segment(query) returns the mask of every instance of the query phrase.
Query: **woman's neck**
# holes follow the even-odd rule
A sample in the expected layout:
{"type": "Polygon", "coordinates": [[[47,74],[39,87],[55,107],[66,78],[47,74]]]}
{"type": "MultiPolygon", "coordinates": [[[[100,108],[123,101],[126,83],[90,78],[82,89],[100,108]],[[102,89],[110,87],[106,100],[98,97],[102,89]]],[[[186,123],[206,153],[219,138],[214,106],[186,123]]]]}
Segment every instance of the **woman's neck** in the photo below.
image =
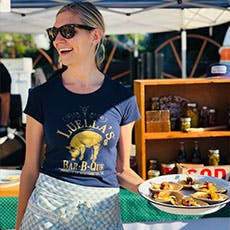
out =
{"type": "Polygon", "coordinates": [[[100,88],[103,83],[104,79],[104,74],[97,69],[96,67],[94,68],[74,68],[68,67],[66,71],[63,72],[62,76],[63,85],[69,90],[73,92],[80,93],[89,93],[94,91],[100,88]]]}

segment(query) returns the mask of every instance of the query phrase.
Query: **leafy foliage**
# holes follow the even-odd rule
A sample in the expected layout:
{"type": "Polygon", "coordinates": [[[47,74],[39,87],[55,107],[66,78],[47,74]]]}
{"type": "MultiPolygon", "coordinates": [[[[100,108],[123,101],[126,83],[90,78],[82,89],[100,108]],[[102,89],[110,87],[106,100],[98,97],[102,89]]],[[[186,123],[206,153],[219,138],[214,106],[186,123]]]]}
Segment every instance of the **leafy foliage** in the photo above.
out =
{"type": "Polygon", "coordinates": [[[0,34],[0,48],[1,46],[0,52],[1,52],[3,57],[6,58],[18,58],[28,56],[32,53],[37,51],[36,50],[36,49],[33,42],[33,38],[32,35],[26,34],[0,34]]]}

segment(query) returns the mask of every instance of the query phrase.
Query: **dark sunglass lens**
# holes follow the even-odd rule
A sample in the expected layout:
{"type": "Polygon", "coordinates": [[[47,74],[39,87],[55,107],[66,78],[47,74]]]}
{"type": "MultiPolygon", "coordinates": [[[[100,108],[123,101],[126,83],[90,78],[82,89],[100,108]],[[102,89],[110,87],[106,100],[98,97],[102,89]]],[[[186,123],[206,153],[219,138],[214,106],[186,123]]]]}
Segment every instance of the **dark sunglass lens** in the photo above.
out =
{"type": "Polygon", "coordinates": [[[58,30],[57,29],[53,27],[54,28],[51,28],[47,29],[47,32],[50,40],[53,41],[54,41],[58,33],[58,30]]]}
{"type": "Polygon", "coordinates": [[[68,39],[74,37],[75,33],[75,29],[73,25],[66,25],[62,26],[60,29],[59,27],[60,32],[63,37],[68,39]]]}

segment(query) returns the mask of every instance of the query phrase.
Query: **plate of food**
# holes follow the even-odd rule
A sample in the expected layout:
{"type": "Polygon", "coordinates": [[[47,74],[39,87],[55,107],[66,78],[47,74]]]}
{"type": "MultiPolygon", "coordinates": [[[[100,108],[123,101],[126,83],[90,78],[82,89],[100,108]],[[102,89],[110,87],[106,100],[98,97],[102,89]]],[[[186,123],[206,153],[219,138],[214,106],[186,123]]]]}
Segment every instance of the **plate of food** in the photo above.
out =
{"type": "Polygon", "coordinates": [[[210,182],[211,181],[206,181],[202,183],[197,183],[192,185],[192,188],[197,191],[202,192],[206,192],[210,190],[215,191],[217,193],[224,193],[226,192],[226,188],[224,187],[222,187],[216,183],[210,182]]]}
{"type": "Polygon", "coordinates": [[[229,199],[229,196],[225,194],[219,193],[214,192],[216,191],[211,191],[209,190],[205,192],[196,192],[191,194],[191,197],[196,198],[194,199],[200,200],[206,202],[210,204],[213,204],[220,203],[229,199]]]}
{"type": "Polygon", "coordinates": [[[187,175],[186,178],[180,180],[179,179],[177,183],[178,183],[183,186],[183,188],[187,189],[191,189],[192,187],[193,186],[199,184],[199,181],[195,179],[190,175],[187,175]]]}
{"type": "Polygon", "coordinates": [[[13,170],[5,169],[1,169],[0,172],[0,188],[12,186],[16,186],[15,185],[19,184],[20,180],[20,178],[21,170],[13,170]]]}
{"type": "Polygon", "coordinates": [[[207,181],[215,183],[222,187],[226,189],[226,194],[221,194],[227,196],[227,198],[219,202],[211,203],[206,200],[199,199],[190,195],[195,193],[193,189],[188,189],[184,188],[178,191],[164,190],[157,190],[151,189],[152,184],[160,184],[164,182],[174,183],[178,183],[183,180],[185,180],[188,176],[185,174],[172,174],[170,175],[165,175],[149,179],[144,182],[140,185],[138,189],[141,196],[148,200],[153,205],[157,208],[168,213],[176,214],[181,215],[202,215],[209,214],[215,212],[224,207],[230,200],[230,183],[222,179],[217,178],[213,177],[191,174],[192,178],[201,184],[207,181]]]}
{"type": "Polygon", "coordinates": [[[149,190],[151,191],[150,196],[152,198],[157,202],[164,203],[172,204],[172,205],[184,207],[193,206],[207,206],[210,205],[206,202],[201,200],[202,199],[197,199],[197,200],[191,197],[185,197],[182,192],[178,191],[171,191],[155,190],[149,190]]]}
{"type": "Polygon", "coordinates": [[[150,190],[150,197],[154,199],[157,202],[173,204],[175,203],[180,204],[183,198],[183,194],[180,192],[176,191],[164,190],[166,191],[160,190],[150,190]]]}
{"type": "Polygon", "coordinates": [[[179,191],[184,187],[178,183],[170,181],[162,181],[161,183],[157,183],[150,181],[151,187],[150,185],[150,190],[155,191],[155,190],[159,191],[157,190],[164,191],[179,191]]]}

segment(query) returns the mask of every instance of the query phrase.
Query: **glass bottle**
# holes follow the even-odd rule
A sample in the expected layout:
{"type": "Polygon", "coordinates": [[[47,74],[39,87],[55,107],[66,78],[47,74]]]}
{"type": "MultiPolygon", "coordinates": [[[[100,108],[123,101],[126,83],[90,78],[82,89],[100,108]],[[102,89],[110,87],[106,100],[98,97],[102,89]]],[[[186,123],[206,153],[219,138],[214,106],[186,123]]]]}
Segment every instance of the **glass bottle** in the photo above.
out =
{"type": "Polygon", "coordinates": [[[228,113],[228,121],[227,122],[228,128],[230,131],[230,108],[229,106],[228,113]]]}
{"type": "Polygon", "coordinates": [[[155,177],[160,175],[160,171],[158,170],[157,169],[157,160],[155,160],[151,159],[150,161],[149,159],[149,166],[147,171],[147,175],[148,179],[155,177]]]}
{"type": "Polygon", "coordinates": [[[184,142],[180,142],[180,146],[178,154],[177,161],[179,163],[186,163],[187,161],[187,154],[184,147],[184,142]]]}
{"type": "Polygon", "coordinates": [[[215,126],[216,124],[216,117],[217,119],[216,114],[216,110],[214,109],[209,109],[209,126],[215,126]]]}
{"type": "Polygon", "coordinates": [[[180,117],[181,123],[181,130],[182,132],[186,132],[190,127],[191,129],[191,118],[189,117],[182,117],[181,119],[180,117]]]}
{"type": "Polygon", "coordinates": [[[156,96],[151,98],[151,103],[150,101],[151,105],[151,110],[159,110],[160,108],[159,99],[160,98],[156,96]]]}
{"type": "Polygon", "coordinates": [[[194,128],[198,127],[199,119],[199,112],[197,107],[197,103],[193,102],[195,103],[187,103],[186,112],[186,116],[191,118],[191,127],[195,127],[194,128]]]}
{"type": "Polygon", "coordinates": [[[219,165],[220,158],[219,149],[211,149],[209,150],[208,159],[208,164],[211,165],[215,166],[219,165]]]}
{"type": "Polygon", "coordinates": [[[198,164],[202,163],[201,155],[198,143],[198,141],[194,141],[194,147],[192,155],[192,163],[198,163],[198,164]]]}
{"type": "Polygon", "coordinates": [[[207,127],[208,125],[209,120],[208,113],[208,107],[206,106],[202,106],[200,113],[200,126],[203,127],[207,127]]]}

